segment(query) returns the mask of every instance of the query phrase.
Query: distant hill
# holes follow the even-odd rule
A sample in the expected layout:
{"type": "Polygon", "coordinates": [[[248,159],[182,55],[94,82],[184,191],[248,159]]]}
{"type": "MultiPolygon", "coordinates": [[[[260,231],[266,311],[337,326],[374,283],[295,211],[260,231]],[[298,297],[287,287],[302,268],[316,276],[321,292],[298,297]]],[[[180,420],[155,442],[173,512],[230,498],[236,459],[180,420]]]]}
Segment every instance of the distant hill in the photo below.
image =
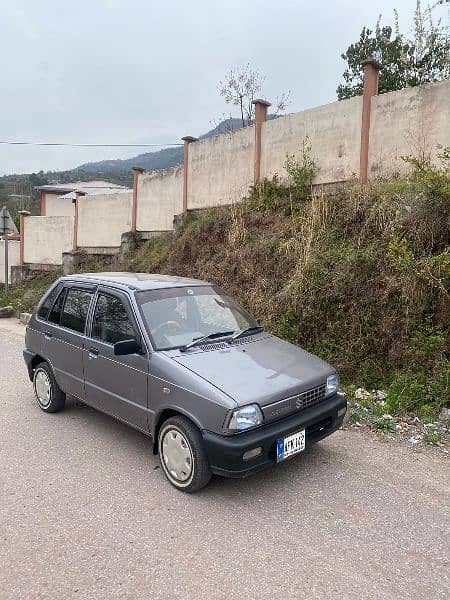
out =
{"type": "MultiPolygon", "coordinates": [[[[160,170],[178,165],[183,162],[183,148],[181,146],[167,148],[154,152],[149,152],[138,155],[130,159],[117,159],[86,163],[79,166],[77,170],[87,173],[95,172],[96,174],[116,172],[129,172],[133,166],[138,166],[143,168],[148,171],[160,170]]],[[[201,139],[215,136],[230,131],[242,128],[242,124],[241,120],[236,118],[223,121],[213,129],[206,133],[200,136],[201,139]]]]}

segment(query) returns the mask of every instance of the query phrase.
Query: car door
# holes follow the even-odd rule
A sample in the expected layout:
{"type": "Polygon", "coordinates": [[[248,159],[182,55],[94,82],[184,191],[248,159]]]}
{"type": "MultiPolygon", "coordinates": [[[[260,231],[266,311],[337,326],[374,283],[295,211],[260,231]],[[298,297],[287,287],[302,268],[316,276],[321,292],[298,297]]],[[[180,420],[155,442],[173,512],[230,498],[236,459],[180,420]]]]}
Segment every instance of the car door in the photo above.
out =
{"type": "Polygon", "coordinates": [[[44,338],[43,355],[51,365],[58,384],[65,393],[83,399],[84,395],[83,352],[85,338],[85,328],[90,304],[94,296],[95,288],[73,285],[63,287],[55,301],[43,329],[44,338]]]}
{"type": "Polygon", "coordinates": [[[86,402],[97,409],[114,416],[142,430],[148,431],[147,420],[148,407],[147,402],[148,370],[149,366],[148,356],[127,295],[123,293],[103,288],[99,288],[95,301],[88,342],[83,355],[84,365],[86,402]],[[133,354],[118,357],[114,353],[114,342],[135,338],[141,344],[142,354],[133,354]]]}

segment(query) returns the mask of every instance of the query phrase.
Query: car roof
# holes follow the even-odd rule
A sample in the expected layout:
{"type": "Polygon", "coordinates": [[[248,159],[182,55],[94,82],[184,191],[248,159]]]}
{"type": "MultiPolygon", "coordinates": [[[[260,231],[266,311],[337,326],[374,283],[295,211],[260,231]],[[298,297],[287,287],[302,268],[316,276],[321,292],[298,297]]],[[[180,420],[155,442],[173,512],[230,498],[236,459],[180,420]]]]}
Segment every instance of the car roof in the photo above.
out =
{"type": "Polygon", "coordinates": [[[143,273],[121,272],[105,272],[101,273],[88,273],[65,276],[60,279],[63,281],[102,284],[119,288],[126,288],[134,290],[149,290],[180,287],[192,287],[212,284],[205,281],[187,278],[167,275],[143,273]]]}

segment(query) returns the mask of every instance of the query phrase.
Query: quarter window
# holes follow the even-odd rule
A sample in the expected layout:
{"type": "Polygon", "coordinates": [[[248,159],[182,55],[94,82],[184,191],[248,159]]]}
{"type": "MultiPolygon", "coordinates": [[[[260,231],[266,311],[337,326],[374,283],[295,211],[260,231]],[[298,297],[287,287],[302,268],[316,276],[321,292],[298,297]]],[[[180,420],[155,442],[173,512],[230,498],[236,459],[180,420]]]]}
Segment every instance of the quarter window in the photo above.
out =
{"type": "Polygon", "coordinates": [[[119,298],[105,294],[100,293],[98,299],[94,315],[92,329],[92,337],[101,341],[112,344],[124,340],[137,338],[135,332],[124,305],[119,298]]]}
{"type": "Polygon", "coordinates": [[[61,316],[60,325],[80,333],[84,332],[86,320],[90,302],[93,294],[91,291],[74,288],[70,288],[68,291],[61,316]]]}
{"type": "Polygon", "coordinates": [[[51,310],[49,317],[49,321],[55,324],[60,324],[60,320],[62,308],[65,298],[67,290],[66,288],[63,288],[60,293],[58,297],[51,310]]]}
{"type": "Polygon", "coordinates": [[[47,319],[50,310],[57,296],[61,289],[61,283],[52,289],[47,295],[40,307],[38,311],[38,317],[43,320],[47,319]]]}

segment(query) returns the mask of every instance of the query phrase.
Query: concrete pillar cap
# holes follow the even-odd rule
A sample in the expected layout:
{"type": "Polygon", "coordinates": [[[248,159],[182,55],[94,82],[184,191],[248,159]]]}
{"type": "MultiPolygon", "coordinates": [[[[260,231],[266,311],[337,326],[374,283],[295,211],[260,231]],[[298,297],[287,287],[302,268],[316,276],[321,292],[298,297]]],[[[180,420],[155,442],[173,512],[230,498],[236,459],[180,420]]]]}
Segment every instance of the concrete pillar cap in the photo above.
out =
{"type": "Polygon", "coordinates": [[[272,104],[268,101],[264,99],[256,99],[252,101],[252,104],[257,105],[255,104],[260,104],[264,106],[270,107],[271,105],[272,104]]]}
{"type": "Polygon", "coordinates": [[[19,215],[28,216],[31,214],[29,211],[25,210],[20,210],[22,211],[18,211],[18,213],[19,215]]]}
{"type": "Polygon", "coordinates": [[[364,66],[368,65],[372,65],[375,69],[380,70],[384,67],[382,65],[380,62],[373,58],[370,58],[363,60],[361,64],[364,66]]]}
{"type": "Polygon", "coordinates": [[[133,166],[132,169],[132,171],[139,173],[143,173],[144,172],[144,168],[137,166],[133,166]]]}
{"type": "Polygon", "coordinates": [[[189,143],[193,142],[198,141],[198,138],[190,136],[185,136],[181,138],[182,140],[183,141],[189,143]]]}

